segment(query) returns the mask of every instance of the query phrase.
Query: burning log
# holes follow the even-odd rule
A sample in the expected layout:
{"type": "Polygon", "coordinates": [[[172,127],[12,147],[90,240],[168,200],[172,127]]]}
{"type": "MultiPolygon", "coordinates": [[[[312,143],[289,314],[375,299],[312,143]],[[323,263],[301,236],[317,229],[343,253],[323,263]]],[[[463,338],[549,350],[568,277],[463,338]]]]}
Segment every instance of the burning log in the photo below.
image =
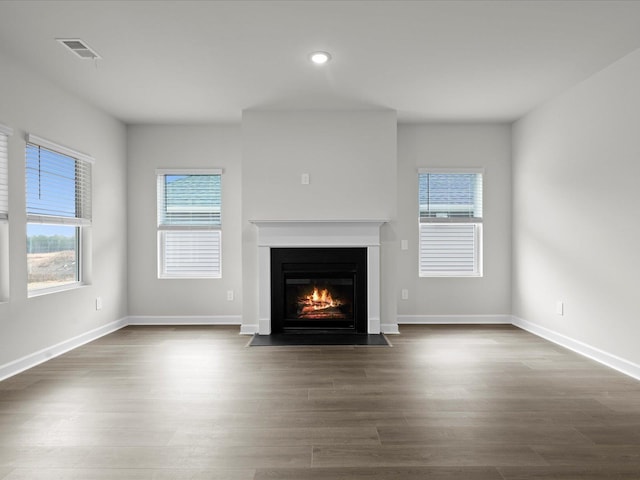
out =
{"type": "Polygon", "coordinates": [[[342,314],[340,307],[343,303],[338,299],[334,299],[328,289],[323,289],[319,290],[316,286],[309,295],[306,295],[298,298],[298,313],[300,316],[315,317],[322,317],[341,316],[342,314]]]}

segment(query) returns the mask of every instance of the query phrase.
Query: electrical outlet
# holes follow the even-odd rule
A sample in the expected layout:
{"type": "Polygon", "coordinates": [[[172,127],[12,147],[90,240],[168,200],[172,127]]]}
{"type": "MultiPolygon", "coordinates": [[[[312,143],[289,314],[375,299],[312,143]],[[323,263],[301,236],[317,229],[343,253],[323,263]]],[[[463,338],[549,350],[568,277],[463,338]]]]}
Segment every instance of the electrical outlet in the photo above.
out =
{"type": "Polygon", "coordinates": [[[304,173],[301,177],[301,182],[303,185],[307,185],[310,184],[310,177],[308,173],[304,173]]]}
{"type": "Polygon", "coordinates": [[[409,294],[408,289],[402,289],[401,294],[402,301],[403,300],[408,300],[409,296],[409,294]]]}
{"type": "Polygon", "coordinates": [[[97,297],[95,301],[95,306],[96,310],[101,310],[103,306],[103,302],[101,297],[97,297]]]}
{"type": "Polygon", "coordinates": [[[232,290],[228,290],[227,293],[227,300],[229,301],[233,301],[234,299],[234,291],[232,290]]]}

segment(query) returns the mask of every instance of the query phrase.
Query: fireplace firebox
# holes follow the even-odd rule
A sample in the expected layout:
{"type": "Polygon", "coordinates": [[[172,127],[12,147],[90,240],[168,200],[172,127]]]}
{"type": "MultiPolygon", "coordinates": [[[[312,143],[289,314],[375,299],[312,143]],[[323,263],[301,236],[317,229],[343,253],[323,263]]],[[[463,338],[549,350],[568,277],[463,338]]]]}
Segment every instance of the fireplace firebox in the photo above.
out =
{"type": "Polygon", "coordinates": [[[271,248],[271,283],[272,333],[290,332],[367,333],[367,248],[335,248],[271,248]]]}

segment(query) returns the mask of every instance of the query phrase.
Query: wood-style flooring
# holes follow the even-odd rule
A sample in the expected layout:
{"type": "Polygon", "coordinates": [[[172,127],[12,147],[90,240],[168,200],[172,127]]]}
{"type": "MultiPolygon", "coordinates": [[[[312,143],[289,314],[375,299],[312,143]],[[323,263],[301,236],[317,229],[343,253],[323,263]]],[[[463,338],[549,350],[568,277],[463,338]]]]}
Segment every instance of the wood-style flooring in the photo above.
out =
{"type": "Polygon", "coordinates": [[[0,383],[0,480],[91,479],[340,480],[545,480],[640,479],[640,382],[511,326],[402,326],[401,335],[389,337],[394,347],[247,347],[248,337],[238,335],[238,327],[127,327],[0,383]]]}

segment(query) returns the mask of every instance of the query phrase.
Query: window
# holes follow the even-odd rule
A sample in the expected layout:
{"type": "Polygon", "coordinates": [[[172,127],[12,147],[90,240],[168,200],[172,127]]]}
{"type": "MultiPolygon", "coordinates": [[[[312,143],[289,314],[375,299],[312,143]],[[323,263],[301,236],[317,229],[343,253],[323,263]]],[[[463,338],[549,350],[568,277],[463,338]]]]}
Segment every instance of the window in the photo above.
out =
{"type": "Polygon", "coordinates": [[[158,226],[158,278],[221,278],[221,170],[158,170],[157,175],[158,226]]]}
{"type": "Polygon", "coordinates": [[[424,277],[447,276],[482,276],[482,194],[483,172],[478,169],[455,170],[451,169],[419,169],[419,276],[424,277]]]}
{"type": "Polygon", "coordinates": [[[91,174],[93,159],[86,155],[29,134],[27,139],[26,156],[26,190],[28,289],[30,294],[38,294],[76,286],[82,283],[82,258],[89,253],[83,251],[83,240],[86,229],[91,226],[91,174]]]}

